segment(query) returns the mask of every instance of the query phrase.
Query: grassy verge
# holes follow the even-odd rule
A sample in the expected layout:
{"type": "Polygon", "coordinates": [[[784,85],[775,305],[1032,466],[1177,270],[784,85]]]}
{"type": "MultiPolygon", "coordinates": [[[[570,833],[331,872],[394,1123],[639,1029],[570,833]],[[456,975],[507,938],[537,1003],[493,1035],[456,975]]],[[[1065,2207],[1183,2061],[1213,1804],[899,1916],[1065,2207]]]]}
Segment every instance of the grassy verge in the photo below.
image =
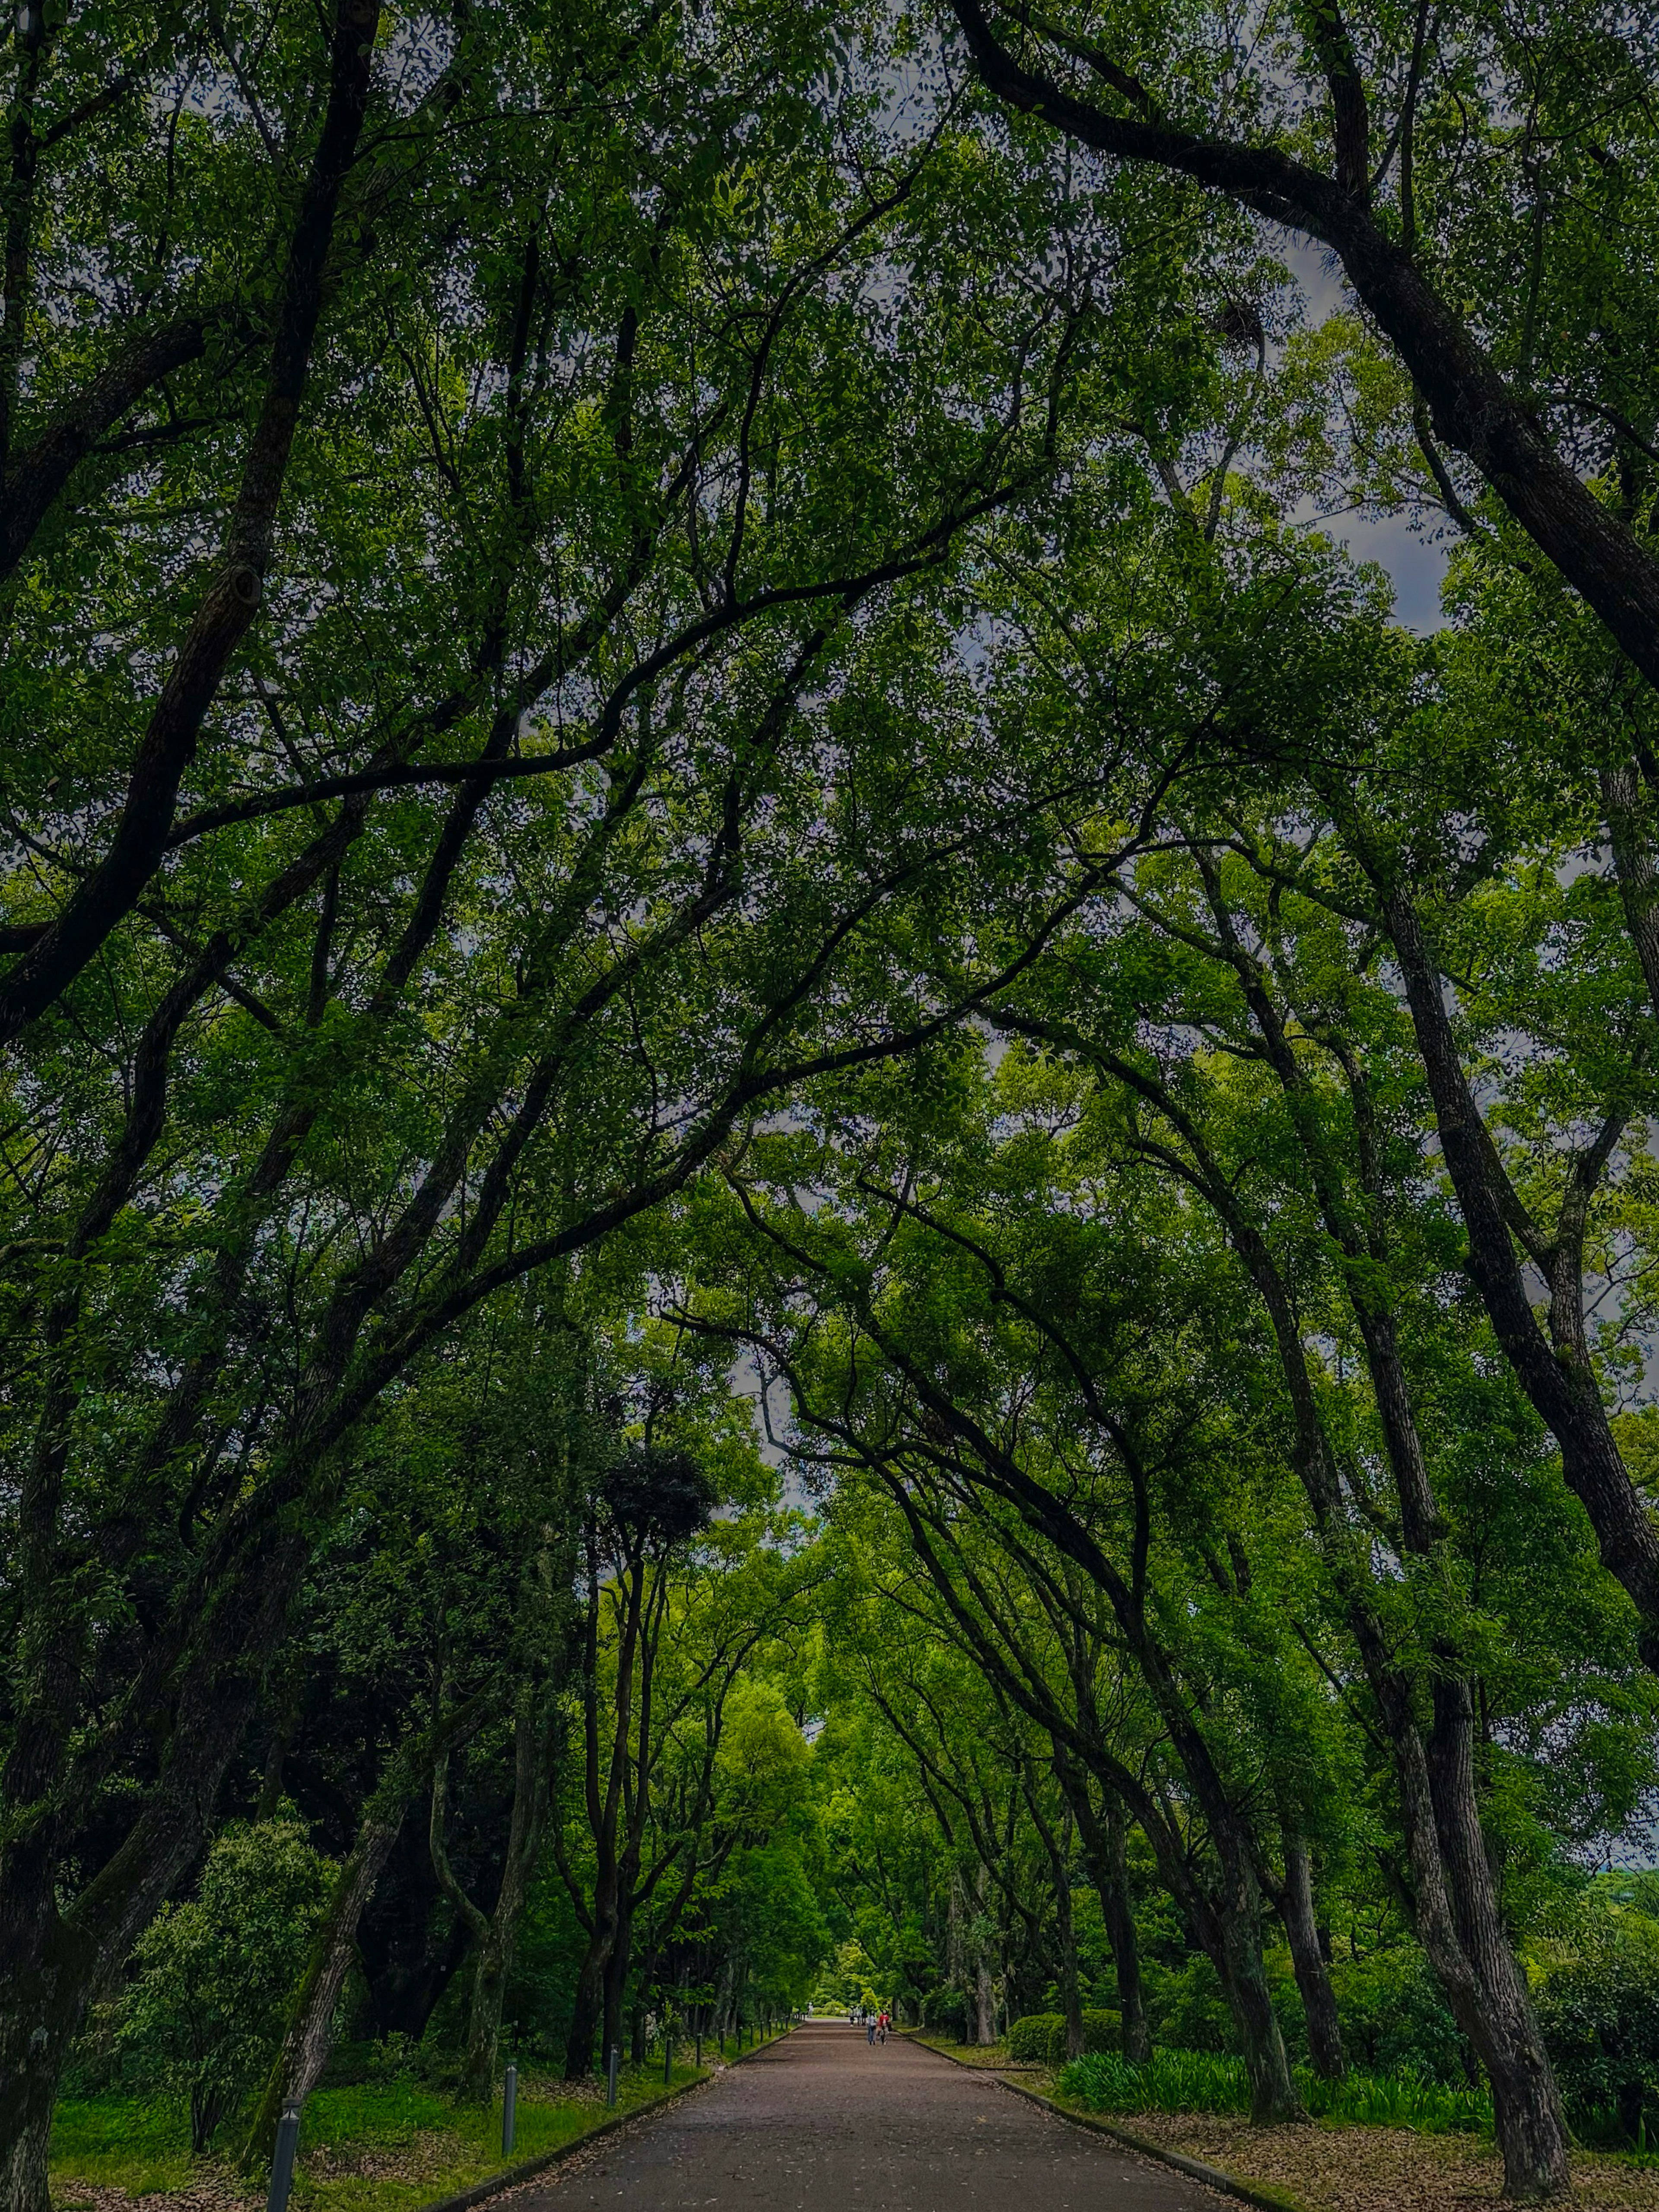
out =
{"type": "MultiPolygon", "coordinates": [[[[1129,2067],[1115,2055],[1078,2061],[1060,2073],[1007,2063],[1005,2046],[963,2046],[933,2034],[915,2039],[945,2055],[1009,2076],[1080,2117],[1099,2115],[1138,2140],[1219,2168],[1289,2212],[1468,2212],[1471,2203],[1496,2202],[1502,2176],[1485,2099],[1401,2077],[1352,2077],[1346,2086],[1322,2085],[1313,2092],[1318,2125],[1258,2129],[1249,2124],[1239,2062],[1192,2052],[1160,2052],[1146,2068],[1129,2067]]],[[[1571,2158],[1574,2204],[1582,2212],[1655,2212],[1656,2157],[1574,2150],[1571,2158]]]]}
{"type": "Polygon", "coordinates": [[[1053,2069],[1033,2061],[1015,2060],[1010,2057],[1006,2039],[987,2045],[961,2044],[945,2037],[919,2030],[902,2030],[911,2040],[968,2065],[1015,2074],[1040,2086],[1052,2075],[1053,2069]]]}
{"type": "MultiPolygon", "coordinates": [[[[1249,2112],[1249,2089],[1243,2061],[1232,2057],[1168,2050],[1138,2065],[1113,2054],[1096,2054],[1072,2062],[1059,2075],[1060,2094],[1088,2111],[1121,2114],[1145,2112],[1242,2115],[1249,2112]]],[[[1310,2115],[1334,2124],[1404,2129],[1418,2133],[1461,2133],[1490,2136],[1493,2126],[1488,2092],[1458,2088],[1399,2075],[1378,2076],[1353,2072],[1331,2082],[1298,2068],[1297,2083],[1310,2115]]]]}
{"type": "Polygon", "coordinates": [[[49,2175],[54,2203],[89,2202],[84,2191],[119,2187],[136,2196],[175,2193],[189,2186],[204,2163],[191,2157],[188,2127],[178,2112],[137,2099],[112,2096],[61,2103],[56,2112],[50,2151],[49,2175]]]}
{"type": "MultiPolygon", "coordinates": [[[[520,2081],[514,2152],[506,2160],[501,2151],[501,2109],[464,2106],[433,2089],[407,2081],[319,2090],[307,2103],[293,2195],[297,2212],[407,2212],[581,2140],[608,2118],[602,2084],[572,2085],[533,2075],[520,2081]]],[[[108,2097],[61,2104],[55,2118],[49,2169],[53,2203],[65,2211],[113,2212],[109,2192],[149,2200],[149,2212],[167,2212],[168,2200],[226,2208],[262,2203],[264,2187],[236,2173],[227,2155],[192,2158],[184,2118],[175,2108],[131,2098],[108,2097]]],[[[706,2077],[714,2051],[706,2046],[703,2069],[678,2064],[665,2085],[660,2063],[623,2069],[618,2081],[618,2111],[646,2110],[672,2088],[706,2077]]],[[[235,2130],[226,2127],[225,2145],[234,2142],[235,2130]]]]}

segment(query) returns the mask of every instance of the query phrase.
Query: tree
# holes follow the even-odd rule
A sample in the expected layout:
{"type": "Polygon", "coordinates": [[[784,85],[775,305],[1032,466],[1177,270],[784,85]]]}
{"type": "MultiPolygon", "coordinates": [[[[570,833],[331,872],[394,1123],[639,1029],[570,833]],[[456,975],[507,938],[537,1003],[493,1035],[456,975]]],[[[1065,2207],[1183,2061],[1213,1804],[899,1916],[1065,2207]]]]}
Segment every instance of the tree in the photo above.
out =
{"type": "MultiPolygon", "coordinates": [[[[1579,192],[1624,221],[1650,197],[1654,146],[1641,86],[1651,72],[1652,51],[1619,15],[1592,9],[1540,42],[1525,37],[1498,13],[1478,9],[1451,27],[1419,15],[1353,29],[1336,5],[1314,7],[1292,31],[1288,68],[1276,78],[1220,15],[1069,24],[1046,13],[1017,12],[1003,31],[979,0],[951,0],[975,68],[994,96],[1111,159],[1170,171],[1333,249],[1358,299],[1398,356],[1415,388],[1417,433],[1443,502],[1463,513],[1431,437],[1465,456],[1571,588],[1581,594],[1650,684],[1659,683],[1659,569],[1638,532],[1595,495],[1577,469],[1581,453],[1644,471],[1652,462],[1653,396],[1622,359],[1625,328],[1605,348],[1582,337],[1584,230],[1559,213],[1579,192]],[[1471,130],[1497,156],[1473,205],[1460,192],[1464,134],[1471,130]],[[1242,99],[1255,126],[1243,137],[1229,125],[1242,99]],[[1473,317],[1446,279],[1474,283],[1473,317]],[[1588,74],[1606,105],[1595,119],[1583,95],[1588,74]],[[1602,118],[1616,118],[1617,154],[1601,143],[1602,118]],[[1549,308],[1559,299],[1571,307],[1552,328],[1549,308]],[[1482,90],[1470,107],[1461,92],[1475,77],[1482,90]],[[1320,162],[1310,110],[1328,147],[1320,162]]],[[[1619,322],[1650,325],[1652,286],[1638,278],[1619,322]]],[[[1613,292],[1607,248],[1591,257],[1593,296],[1613,292]]]]}
{"type": "Polygon", "coordinates": [[[299,1823],[279,1820],[225,1830],[210,1852],[196,1898],[168,1907],[155,1920],[137,1951],[137,1978],[122,2008],[121,2037],[127,2048],[151,2063],[164,2087],[188,2104],[192,2150],[204,2152],[234,2102],[252,2085],[280,2034],[283,2005],[302,1966],[311,1932],[324,1911],[332,1869],[310,1846],[299,1823]]]}

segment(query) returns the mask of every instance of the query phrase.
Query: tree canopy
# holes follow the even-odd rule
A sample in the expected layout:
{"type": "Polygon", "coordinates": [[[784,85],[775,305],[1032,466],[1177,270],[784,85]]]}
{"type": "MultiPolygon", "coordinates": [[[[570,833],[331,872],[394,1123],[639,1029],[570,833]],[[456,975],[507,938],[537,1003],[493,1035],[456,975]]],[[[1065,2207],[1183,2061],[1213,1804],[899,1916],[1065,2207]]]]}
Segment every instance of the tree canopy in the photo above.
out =
{"type": "Polygon", "coordinates": [[[1064,2058],[1108,2035],[1138,2065],[1158,2042],[1237,2051],[1258,2120],[1291,2120],[1355,2057],[1439,2072],[1487,2094],[1511,2195],[1561,2195],[1571,2131],[1640,2136],[1659,2036],[1589,2022],[1598,1957],[1621,1959],[1645,2020],[1645,1905],[1605,1884],[1644,1858],[1659,1778],[1659,1417],[1653,1389],[1659,635],[1652,29],[1622,9],[1089,7],[712,5],[24,3],[8,46],[0,413],[0,1292],[6,1316],[0,1419],[0,2161],[8,2212],[44,2212],[52,2106],[94,2047],[185,2087],[198,2149],[233,2120],[251,2162],[339,2040],[428,2036],[479,2097],[514,2026],[580,2077],[613,2046],[828,1998],[893,2002],[979,2036],[1052,2013],[1064,2058]],[[1439,623],[1404,626],[1396,582],[1443,567],[1439,623]],[[246,1972],[262,2015],[224,2026],[224,1976],[282,1920],[246,1972]]]}

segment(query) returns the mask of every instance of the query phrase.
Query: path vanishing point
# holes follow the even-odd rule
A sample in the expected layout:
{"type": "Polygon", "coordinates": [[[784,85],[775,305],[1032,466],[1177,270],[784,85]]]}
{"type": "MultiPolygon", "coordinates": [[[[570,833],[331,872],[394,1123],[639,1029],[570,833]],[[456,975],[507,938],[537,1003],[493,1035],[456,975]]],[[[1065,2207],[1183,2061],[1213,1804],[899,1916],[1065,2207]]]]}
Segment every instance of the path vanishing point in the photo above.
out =
{"type": "Polygon", "coordinates": [[[871,2048],[862,2030],[839,2021],[812,2021],[700,2088],[596,2145],[554,2174],[514,2189],[501,2212],[1212,2212],[1225,2201],[1204,2186],[1133,2154],[1004,2090],[991,2076],[957,2065],[902,2037],[871,2048]]]}

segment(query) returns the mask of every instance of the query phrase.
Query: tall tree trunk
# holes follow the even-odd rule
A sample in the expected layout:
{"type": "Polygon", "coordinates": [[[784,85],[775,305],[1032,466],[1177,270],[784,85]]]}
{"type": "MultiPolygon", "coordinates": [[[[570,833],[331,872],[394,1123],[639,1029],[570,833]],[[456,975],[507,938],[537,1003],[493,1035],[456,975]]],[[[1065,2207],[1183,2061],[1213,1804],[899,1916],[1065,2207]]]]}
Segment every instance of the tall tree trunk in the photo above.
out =
{"type": "Polygon", "coordinates": [[[1121,2023],[1122,2056],[1131,2063],[1143,2063],[1151,2057],[1152,2047],[1127,1866],[1128,1819],[1122,1807],[1109,1796],[1101,1824],[1092,1845],[1086,1830],[1085,1841],[1114,1960],[1121,2023]]]}
{"type": "Polygon", "coordinates": [[[1152,2053],[1127,1863],[1128,1817],[1119,1800],[1109,1790],[1103,1794],[1103,1809],[1097,1812],[1085,1781],[1068,1758],[1057,1756],[1056,1766],[1077,1826],[1087,1869],[1098,1897],[1115,1966],[1122,2054],[1130,2063],[1143,2063],[1152,2053]]]}
{"type": "Polygon", "coordinates": [[[1064,2053],[1068,2061],[1084,2055],[1084,2033],[1080,1987],[1071,1888],[1071,1879],[1066,1846],[1069,1839],[1071,1820],[1065,1821],[1065,1834],[1059,1837],[1043,1814],[1034,1790],[1028,1786],[1027,1797],[1031,1815],[1048,1856],[1054,1898],[1062,2014],[1065,2021],[1064,2053]]]}
{"type": "Polygon", "coordinates": [[[604,1968],[604,2043],[606,2052],[623,2046],[627,1990],[631,1960],[632,1909],[619,1904],[613,1941],[604,1968]]]}
{"type": "Polygon", "coordinates": [[[0,2187],[6,2212],[52,2212],[47,2179],[47,2148],[63,2063],[85,2016],[87,1991],[95,1964],[91,1945],[53,1911],[27,1970],[11,1972],[0,1989],[0,2187]]]}
{"type": "Polygon", "coordinates": [[[1297,1984],[1303,2000],[1311,2061],[1316,2073],[1328,2081],[1340,2078],[1346,2069],[1334,1995],[1327,1968],[1316,1922],[1310,1857],[1304,1839],[1287,1830],[1285,1839],[1285,1879],[1282,1899],[1282,1915],[1290,1944],[1297,1984]]]}
{"type": "Polygon", "coordinates": [[[1065,2055],[1068,2060],[1083,2056],[1085,2043],[1079,1975],[1069,1878],[1062,1856],[1056,1868],[1056,1903],[1057,1936],[1060,1959],[1062,2008],[1065,2021],[1065,2055]]]}
{"type": "Polygon", "coordinates": [[[447,1790],[448,1746],[440,1752],[434,1763],[430,1838],[431,1858],[439,1882],[468,1928],[475,1946],[463,2077],[465,2094],[473,2102],[486,2103],[493,2096],[503,2001],[532,1873],[543,1834],[549,1802],[553,1741],[550,1702],[545,1683],[528,1683],[520,1689],[514,1719],[514,1790],[507,1842],[498,1896],[488,1915],[466,1894],[450,1866],[444,1842],[444,1803],[447,1790]]]}
{"type": "Polygon", "coordinates": [[[966,2007],[969,1972],[966,1944],[963,1935],[963,1881],[960,1869],[952,1867],[948,1885],[945,1939],[945,1980],[949,1986],[963,1993],[963,2035],[967,2033],[966,2007]]]}
{"type": "Polygon", "coordinates": [[[574,2081],[586,2078],[593,2071],[595,2037],[604,2020],[605,1945],[597,1936],[590,1942],[579,1972],[570,2027],[567,2040],[564,2079],[574,2081]]]}
{"type": "Polygon", "coordinates": [[[1567,2133],[1558,2084],[1543,2044],[1525,1977],[1504,1929],[1480,1821],[1474,1773],[1474,1700],[1467,1678],[1440,1679],[1434,1686],[1435,1721],[1428,1751],[1429,1784],[1443,1855],[1447,1866],[1456,1936],[1473,1971],[1482,2031],[1474,2039],[1492,2080],[1496,2128],[1504,2161],[1506,2194],[1521,2201],[1547,2199],[1568,2192],[1567,2133]]]}
{"type": "Polygon", "coordinates": [[[979,2046],[990,2046],[995,2044],[997,2026],[994,1987],[988,1949],[982,1946],[978,1948],[975,1965],[975,2039],[979,2046]]]}
{"type": "Polygon", "coordinates": [[[487,2104],[494,2095],[505,1993],[516,1947],[517,1912],[505,1916],[499,1910],[492,1915],[487,1933],[475,1952],[468,2007],[468,2030],[463,2075],[465,2094],[475,2103],[487,2104]]]}
{"type": "Polygon", "coordinates": [[[271,2159],[282,2109],[289,2100],[304,2100],[320,2077],[331,2045],[335,2010],[356,1948],[357,1928],[402,1826],[410,1802],[440,1754],[472,1735],[490,1709],[487,1698],[475,1698],[394,1751],[363,1812],[352,1851],[337,1873],[325,1917],[313,1939],[301,1979],[291,2002],[283,2043],[270,2071],[240,2155],[243,2172],[260,2172],[271,2159]]]}
{"type": "MultiPolygon", "coordinates": [[[[222,1775],[257,1705],[264,1670],[281,1640],[289,1598],[306,1555],[301,1539],[285,1537],[257,1548],[258,1576],[244,1577],[245,1602],[238,1604],[235,1582],[218,1597],[174,1707],[163,1768],[143,1809],[112,1857],[64,1911],[58,1905],[55,1879],[66,1850],[65,1837],[44,1819],[9,1844],[0,1893],[0,2212],[51,2212],[46,2172],[47,2144],[62,2070],[91,2004],[118,1979],[135,1943],[195,1854],[222,1775]]],[[[15,1794],[20,1775],[9,1765],[8,1791],[15,1794]]]]}
{"type": "Polygon", "coordinates": [[[553,1742],[550,1713],[540,1697],[528,1692],[521,1697],[514,1729],[515,1784],[508,1839],[500,1891],[484,1936],[477,1952],[469,2008],[465,2081],[468,2093],[474,2100],[486,2103],[494,2094],[503,2005],[532,1877],[538,1855],[550,1797],[553,1742]]]}
{"type": "Polygon", "coordinates": [[[1219,1934],[1219,1951],[1212,1954],[1222,1978],[1240,2042],[1250,2087],[1252,2123],[1260,2126],[1305,2121],[1306,2116],[1293,2081],[1280,2027],[1273,2002],[1261,1948],[1259,1903],[1252,1883],[1217,1904],[1216,1916],[1219,1934]]]}
{"type": "Polygon", "coordinates": [[[974,1960],[975,2043],[981,2047],[994,2045],[996,2039],[996,2011],[985,1904],[988,1875],[982,1863],[975,1870],[974,1894],[975,1922],[972,1941],[974,1960]]]}
{"type": "Polygon", "coordinates": [[[730,2030],[734,1997],[736,1960],[734,1952],[727,1951],[723,1958],[712,2012],[712,2021],[717,2044],[723,2045],[730,2030]]]}
{"type": "MultiPolygon", "coordinates": [[[[1257,1874],[1257,1843],[1247,1817],[1234,1802],[1217,1769],[1206,1741],[1172,1684],[1149,1668],[1146,1671],[1170,1728],[1173,1743],[1205,1812],[1218,1864],[1212,1888],[1203,1897],[1207,1911],[1207,1946],[1228,1996],[1250,2084],[1252,2121],[1260,2126],[1305,2121],[1307,2117],[1293,2080],[1266,1971],[1261,1942],[1262,1900],[1257,1874]]],[[[1175,1872],[1179,1852],[1166,1846],[1159,1858],[1167,1880],[1175,1872]]]]}
{"type": "Polygon", "coordinates": [[[1100,1891],[1117,1982],[1123,2056],[1133,2063],[1143,2063],[1151,2057],[1152,2046],[1127,1866],[1128,1820],[1121,1808],[1111,1804],[1106,1811],[1106,1880],[1100,1891]]]}

